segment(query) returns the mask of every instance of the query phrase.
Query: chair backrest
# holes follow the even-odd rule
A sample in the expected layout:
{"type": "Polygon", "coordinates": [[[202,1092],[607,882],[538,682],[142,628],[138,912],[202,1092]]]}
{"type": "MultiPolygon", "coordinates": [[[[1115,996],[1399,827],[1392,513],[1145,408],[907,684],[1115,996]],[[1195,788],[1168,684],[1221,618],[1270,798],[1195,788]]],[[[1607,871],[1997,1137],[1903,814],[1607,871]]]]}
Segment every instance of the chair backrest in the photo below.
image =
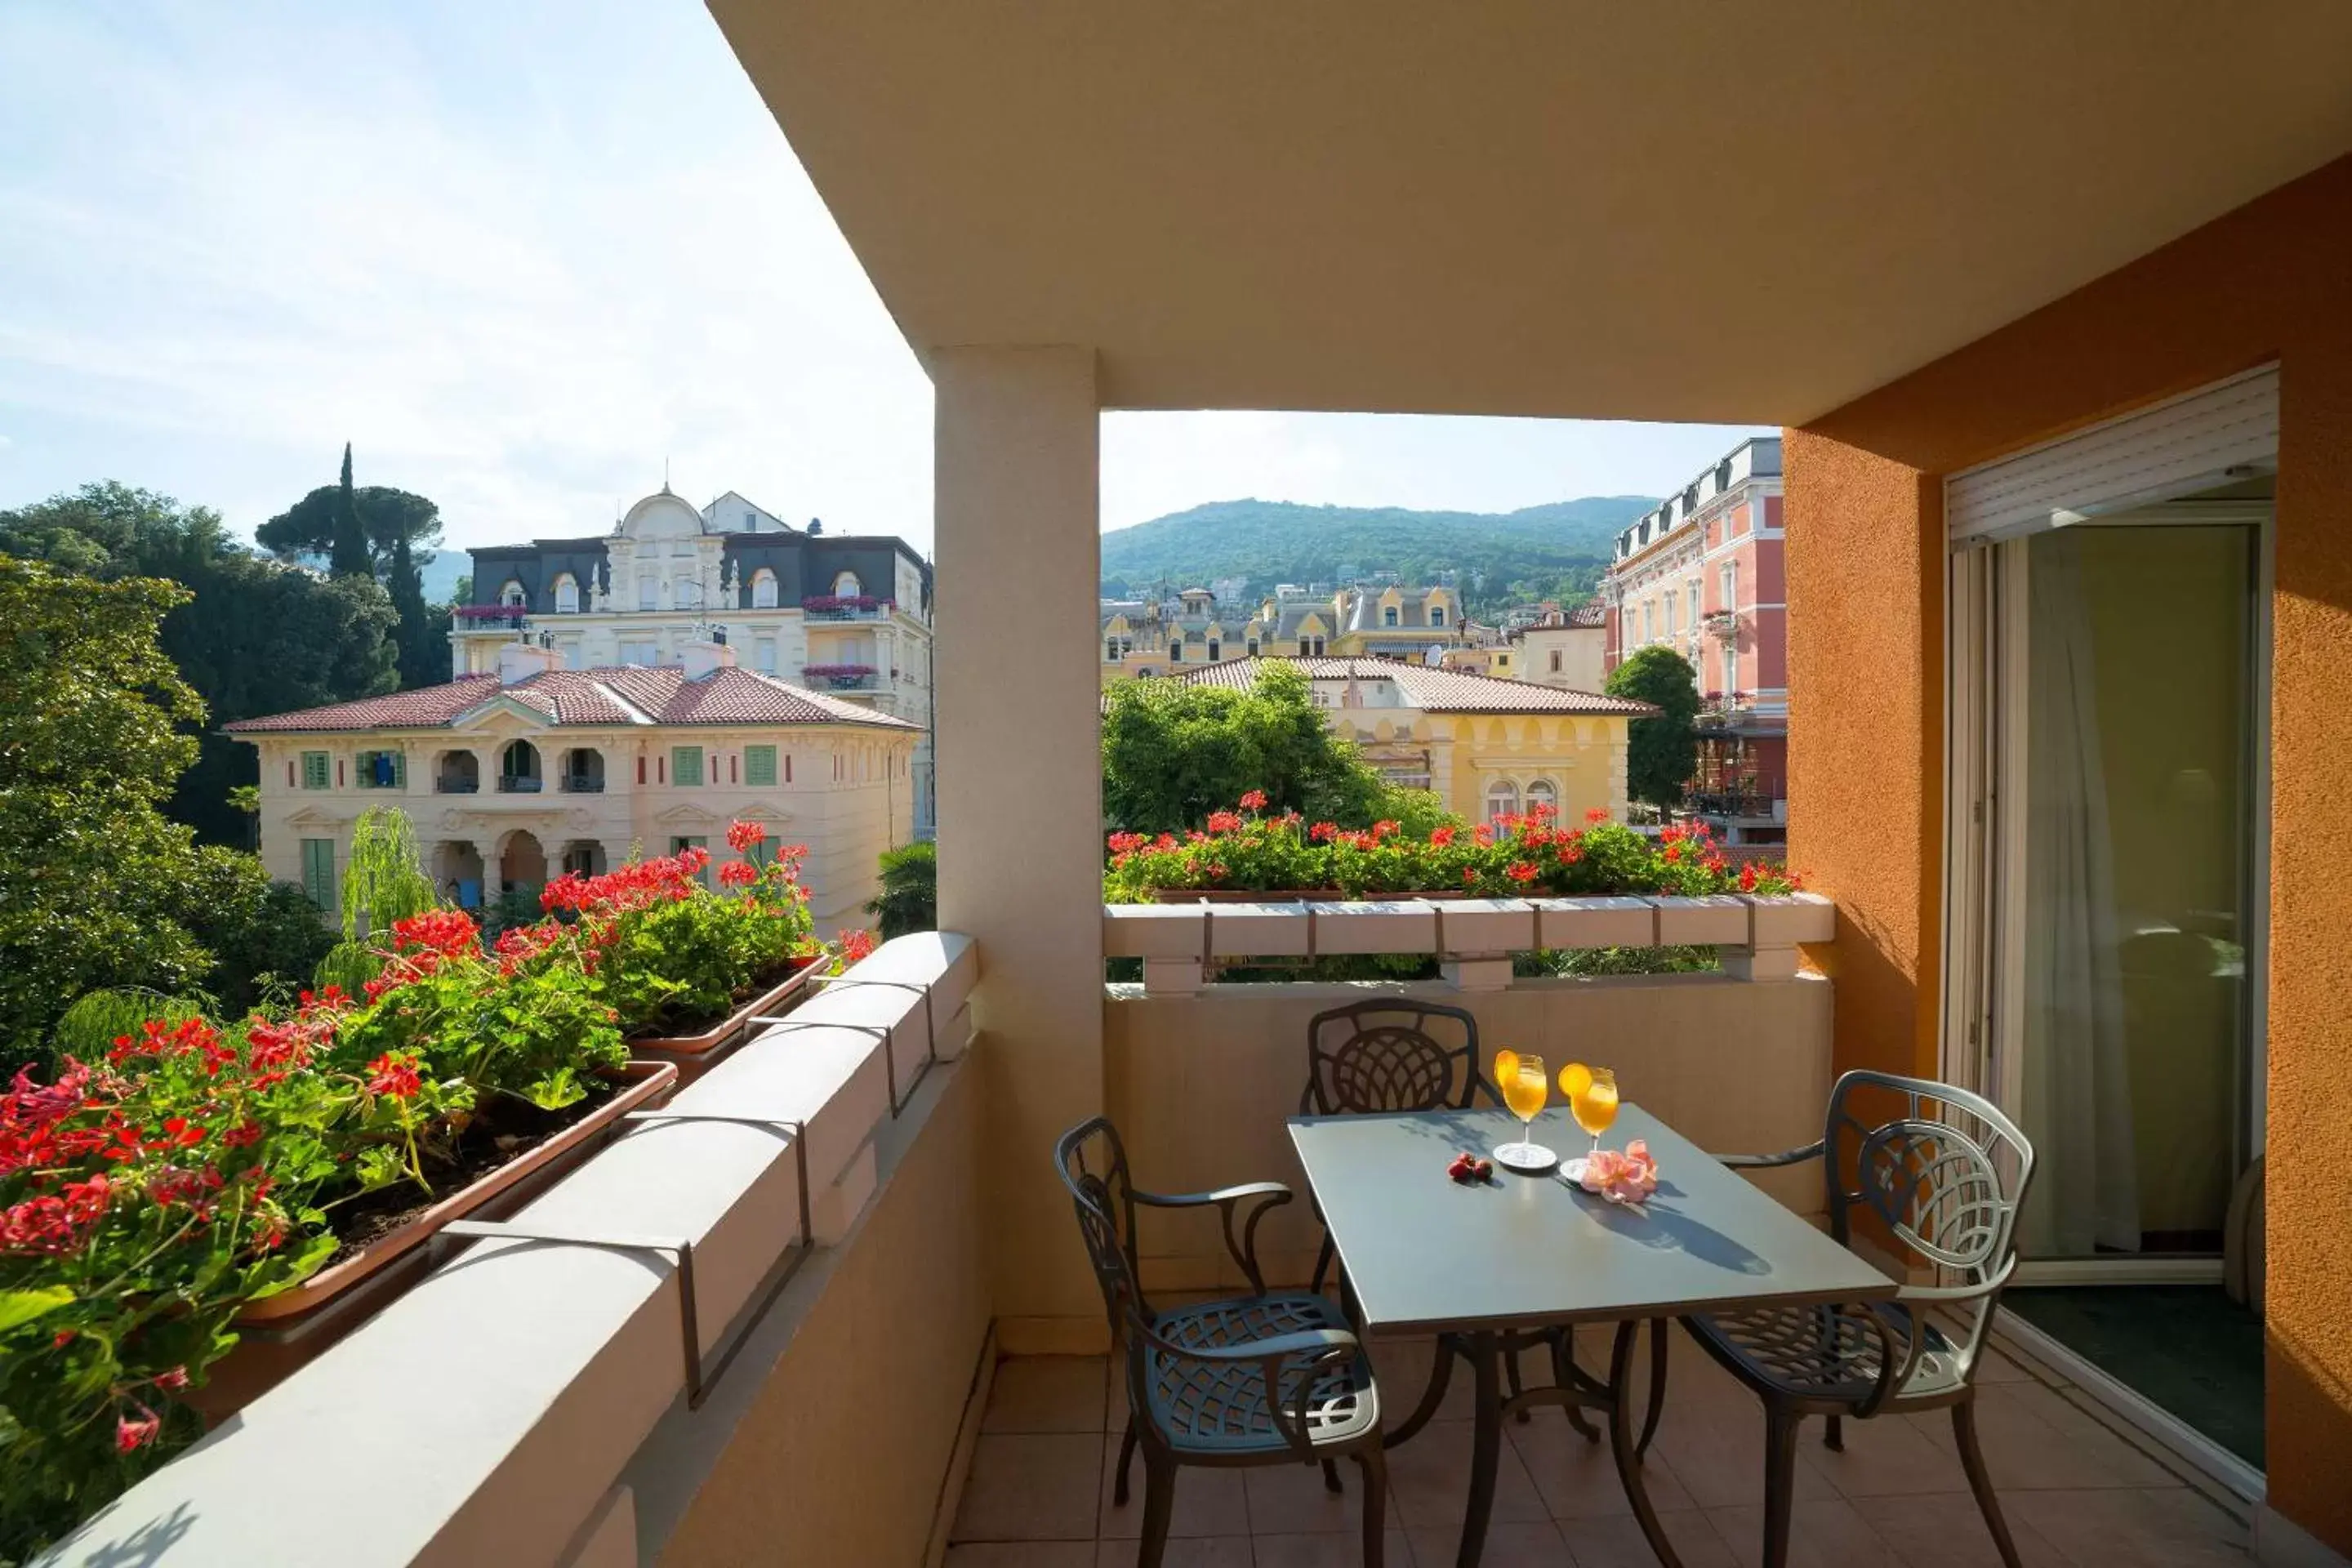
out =
{"type": "Polygon", "coordinates": [[[1842,1244],[1851,1239],[1851,1211],[1859,1206],[1916,1260],[1933,1266],[1975,1294],[1952,1303],[1954,1312],[1968,1321],[1965,1363],[1973,1365],[2015,1253],[2017,1217],[2034,1168],[2034,1150],[2012,1121],[1980,1095],[1931,1080],[1854,1069],[1841,1076],[1832,1089],[1824,1131],[1823,1166],[1832,1233],[1842,1244]]]}
{"type": "Polygon", "coordinates": [[[1480,1068],[1477,1024],[1470,1013],[1455,1006],[1401,997],[1384,997],[1323,1011],[1309,1020],[1308,1079],[1301,1100],[1301,1114],[1395,1112],[1471,1107],[1483,1096],[1490,1103],[1500,1103],[1480,1068]]]}
{"type": "Polygon", "coordinates": [[[1123,1143],[1112,1121],[1099,1115],[1072,1127],[1056,1142],[1056,1171],[1072,1194],[1079,1226],[1094,1269],[1115,1340],[1131,1325],[1150,1322],[1152,1312],[1142,1294],[1136,1245],[1136,1215],[1131,1180],[1123,1143]]]}

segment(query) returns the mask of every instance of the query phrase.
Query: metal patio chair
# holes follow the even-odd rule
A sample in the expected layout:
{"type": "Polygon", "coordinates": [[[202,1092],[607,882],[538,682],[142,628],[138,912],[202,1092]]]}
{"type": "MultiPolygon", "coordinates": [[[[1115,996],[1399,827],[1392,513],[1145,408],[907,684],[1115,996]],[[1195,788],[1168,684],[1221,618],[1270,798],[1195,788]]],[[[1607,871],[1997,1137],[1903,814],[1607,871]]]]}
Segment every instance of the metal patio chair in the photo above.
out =
{"type": "Polygon", "coordinates": [[[1767,1416],[1765,1564],[1776,1568],[1787,1562],[1797,1432],[1804,1416],[1826,1416],[1825,1446],[1843,1448],[1843,1420],[1949,1408],[1958,1452],[1974,1496],[2005,1564],[2020,1568],[2020,1559],[1989,1479],[1974,1423],[1975,1373],[2000,1290],[2015,1268],[2015,1220],[2033,1169],[2033,1151],[2015,1124],[1981,1096],[1929,1080],[1858,1070],[1843,1074],[1832,1089],[1822,1140],[1776,1155],[1725,1157],[1727,1167],[1759,1170],[1822,1160],[1832,1237],[1851,1246],[1853,1209],[1859,1204],[1907,1255],[1958,1283],[1902,1288],[1893,1300],[1685,1317],[1685,1327],[1718,1363],[1760,1396],[1767,1416]],[[1851,1104],[1858,1095],[1900,1110],[1872,1125],[1851,1104]],[[1949,1337],[1930,1314],[1944,1314],[1965,1329],[1958,1340],[1949,1337]]]}
{"type": "Polygon", "coordinates": [[[1123,1352],[1129,1411],[1115,1477],[1113,1504],[1126,1505],[1130,1463],[1139,1447],[1145,1461],[1145,1509],[1137,1558],[1139,1568],[1157,1568],[1164,1553],[1179,1466],[1262,1467],[1288,1463],[1319,1463],[1329,1489],[1339,1490],[1334,1459],[1351,1457],[1363,1469],[1362,1552],[1366,1568],[1382,1568],[1387,1486],[1378,1395],[1370,1360],[1335,1307],[1320,1294],[1268,1292],[1255,1254],[1255,1229],[1267,1212],[1292,1200],[1287,1187],[1259,1182],[1196,1194],[1159,1194],[1134,1187],[1119,1135],[1108,1119],[1097,1116],[1069,1129],[1056,1143],[1056,1168],[1070,1194],[1110,1321],[1116,1353],[1123,1352]],[[1219,1210],[1226,1247],[1250,1280],[1251,1296],[1154,1310],[1140,1287],[1136,1226],[1138,1207],[1219,1210]]]}

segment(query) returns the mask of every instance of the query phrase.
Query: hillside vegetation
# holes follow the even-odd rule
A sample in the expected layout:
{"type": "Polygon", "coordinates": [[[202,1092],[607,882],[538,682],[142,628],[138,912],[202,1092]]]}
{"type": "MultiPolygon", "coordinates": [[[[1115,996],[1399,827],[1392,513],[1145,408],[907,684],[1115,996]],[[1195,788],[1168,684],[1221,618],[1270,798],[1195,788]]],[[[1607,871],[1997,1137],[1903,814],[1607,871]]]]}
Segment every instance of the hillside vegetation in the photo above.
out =
{"type": "Polygon", "coordinates": [[[1394,571],[1410,582],[1429,582],[1440,570],[1458,570],[1471,610],[1555,597],[1572,602],[1590,594],[1607,561],[1614,533],[1656,503],[1652,497],[1616,496],[1573,499],[1501,514],[1307,505],[1252,499],[1208,503],[1109,533],[1102,538],[1103,591],[1112,596],[1143,592],[1158,584],[1181,589],[1230,575],[1248,578],[1251,595],[1265,594],[1277,583],[1333,582],[1346,572],[1394,571]]]}

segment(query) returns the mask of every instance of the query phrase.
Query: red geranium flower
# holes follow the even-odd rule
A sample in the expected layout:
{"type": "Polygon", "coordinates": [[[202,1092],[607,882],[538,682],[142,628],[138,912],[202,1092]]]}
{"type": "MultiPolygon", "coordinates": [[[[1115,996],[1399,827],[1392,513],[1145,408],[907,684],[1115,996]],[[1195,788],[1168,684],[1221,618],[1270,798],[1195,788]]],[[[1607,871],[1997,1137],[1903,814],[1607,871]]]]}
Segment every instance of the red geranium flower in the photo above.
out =
{"type": "Polygon", "coordinates": [[[422,1090],[421,1076],[416,1068],[416,1058],[413,1052],[386,1052],[369,1063],[366,1070],[371,1076],[366,1084],[368,1093],[401,1100],[412,1098],[422,1090]]]}
{"type": "Polygon", "coordinates": [[[1240,831],[1243,826],[1243,820],[1237,813],[1222,811],[1210,814],[1206,824],[1207,831],[1213,835],[1228,834],[1240,831]]]}
{"type": "Polygon", "coordinates": [[[1336,824],[1328,821],[1314,823],[1309,828],[1308,837],[1312,842],[1332,842],[1338,836],[1339,831],[1336,824]]]}
{"type": "Polygon", "coordinates": [[[1238,804],[1244,810],[1262,810],[1267,805],[1267,797],[1264,790],[1251,790],[1241,796],[1238,804]]]}
{"type": "Polygon", "coordinates": [[[745,853],[766,841],[768,835],[765,826],[759,823],[737,820],[730,824],[726,836],[729,846],[740,853],[745,853]]]}
{"type": "Polygon", "coordinates": [[[1609,812],[1604,807],[1593,807],[1587,810],[1585,819],[1588,823],[1596,824],[1606,822],[1609,818],[1609,812]]]}
{"type": "Polygon", "coordinates": [[[1441,847],[1451,846],[1456,836],[1456,829],[1451,826],[1441,826],[1433,830],[1430,839],[1432,846],[1441,847]]]}
{"type": "Polygon", "coordinates": [[[717,877],[722,885],[730,888],[744,888],[757,883],[761,876],[759,868],[744,861],[733,861],[720,868],[717,877]]]}
{"type": "Polygon", "coordinates": [[[1539,874],[1538,869],[1534,864],[1524,861],[1516,861],[1507,867],[1505,874],[1512,880],[1523,886],[1535,880],[1539,874]]]}

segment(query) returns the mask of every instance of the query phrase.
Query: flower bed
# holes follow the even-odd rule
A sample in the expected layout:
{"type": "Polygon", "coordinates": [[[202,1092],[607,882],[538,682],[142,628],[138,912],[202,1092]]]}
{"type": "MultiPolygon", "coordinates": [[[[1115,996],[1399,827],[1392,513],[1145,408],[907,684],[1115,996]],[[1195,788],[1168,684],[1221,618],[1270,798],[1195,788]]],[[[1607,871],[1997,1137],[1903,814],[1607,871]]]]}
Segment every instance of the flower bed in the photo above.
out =
{"type": "Polygon", "coordinates": [[[339,1257],[380,1247],[452,1191],[599,1111],[630,1056],[624,1032],[726,1011],[765,973],[815,957],[795,849],[768,855],[764,829],[737,823],[729,842],[745,857],[719,869],[724,894],[703,887],[704,850],[548,885],[541,920],[506,930],[491,944],[464,911],[434,908],[391,923],[387,941],[365,948],[359,995],[331,985],[224,1027],[199,1017],[149,1021],[93,1064],[68,1058],[53,1084],[20,1073],[0,1102],[0,1561],[19,1561],[127,1486],[201,1427],[184,1398],[235,1343],[236,1317],[301,1284],[339,1257]]]}
{"type": "Polygon", "coordinates": [[[1654,837],[1640,834],[1595,809],[1580,827],[1563,827],[1549,805],[1478,826],[1441,825],[1424,836],[1406,834],[1395,821],[1351,830],[1328,822],[1308,823],[1295,811],[1267,816],[1264,794],[1253,790],[1234,810],[1211,814],[1205,828],[1182,835],[1110,834],[1104,894],[1108,902],[1151,902],[1183,891],[1208,896],[1241,891],[1350,898],[1399,893],[1447,893],[1481,897],[1549,897],[1651,894],[1686,897],[1738,892],[1772,896],[1797,890],[1802,882],[1783,867],[1748,862],[1734,869],[1705,825],[1668,827],[1654,837]]]}

